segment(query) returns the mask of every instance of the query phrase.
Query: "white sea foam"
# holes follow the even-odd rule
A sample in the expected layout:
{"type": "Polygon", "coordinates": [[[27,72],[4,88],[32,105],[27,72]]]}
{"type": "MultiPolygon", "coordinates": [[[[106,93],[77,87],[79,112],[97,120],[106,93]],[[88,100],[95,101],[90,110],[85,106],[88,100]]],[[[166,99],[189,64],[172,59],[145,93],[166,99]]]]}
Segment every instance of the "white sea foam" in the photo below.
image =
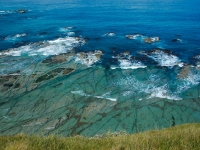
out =
{"type": "Polygon", "coordinates": [[[1,9],[0,14],[4,15],[5,14],[9,14],[14,12],[12,11],[6,11],[2,10],[1,9]]]}
{"type": "Polygon", "coordinates": [[[13,36],[9,36],[5,37],[5,40],[16,40],[18,38],[23,37],[28,35],[25,33],[21,33],[23,34],[17,34],[13,36]]]}
{"type": "Polygon", "coordinates": [[[91,96],[85,93],[81,90],[77,90],[79,91],[71,91],[71,93],[83,96],[91,96]]]}
{"type": "Polygon", "coordinates": [[[200,55],[197,55],[193,58],[200,60],[200,55]]]}
{"type": "Polygon", "coordinates": [[[67,34],[70,36],[75,35],[75,32],[68,32],[67,34]]]}
{"type": "Polygon", "coordinates": [[[71,27],[69,26],[69,27],[60,28],[60,31],[63,32],[70,32],[72,28],[73,30],[73,27],[71,27]]]}
{"type": "Polygon", "coordinates": [[[117,101],[117,99],[115,98],[110,98],[111,91],[109,92],[102,94],[104,95],[98,96],[94,96],[94,97],[102,99],[105,99],[113,101],[117,101]]]}
{"type": "Polygon", "coordinates": [[[102,36],[113,36],[117,35],[113,32],[109,32],[111,33],[107,33],[102,36]]]}
{"type": "Polygon", "coordinates": [[[64,38],[59,38],[55,40],[53,40],[41,42],[31,44],[19,47],[20,48],[15,48],[0,52],[0,55],[6,55],[19,56],[26,55],[30,56],[39,55],[43,55],[47,56],[52,55],[56,55],[70,51],[75,47],[79,46],[85,43],[85,42],[82,38],[76,37],[66,37],[64,38]]]}
{"type": "Polygon", "coordinates": [[[109,94],[107,93],[100,96],[93,96],[85,93],[81,90],[77,90],[79,91],[71,91],[71,93],[83,96],[89,97],[93,97],[101,99],[106,99],[112,101],[118,101],[116,100],[118,99],[109,97],[109,94]]]}
{"type": "Polygon", "coordinates": [[[149,38],[153,41],[151,42],[156,42],[160,40],[160,38],[158,37],[151,37],[149,38]]]}
{"type": "Polygon", "coordinates": [[[117,101],[117,99],[116,98],[112,98],[100,96],[93,96],[100,99],[106,99],[112,101],[117,101]]]}
{"type": "Polygon", "coordinates": [[[164,66],[171,67],[178,65],[179,67],[183,67],[184,63],[182,62],[181,61],[178,57],[172,54],[167,53],[161,50],[156,50],[149,53],[146,53],[145,55],[150,58],[157,62],[160,66],[164,66]]]}
{"type": "Polygon", "coordinates": [[[142,62],[132,59],[132,55],[126,54],[127,53],[123,53],[118,56],[116,57],[112,57],[115,58],[118,60],[119,64],[119,66],[111,66],[111,69],[121,68],[122,69],[136,69],[141,68],[145,68],[148,66],[145,66],[142,62]]]}
{"type": "Polygon", "coordinates": [[[136,69],[140,68],[144,68],[148,67],[142,64],[142,63],[138,61],[132,62],[130,60],[122,59],[117,61],[121,62],[120,63],[119,67],[113,66],[111,66],[111,69],[121,68],[122,69],[136,69]]]}
{"type": "Polygon", "coordinates": [[[138,80],[133,76],[129,76],[124,78],[120,78],[119,80],[114,83],[113,82],[114,86],[119,86],[119,88],[123,88],[123,90],[127,90],[121,94],[123,95],[121,96],[128,97],[133,96],[135,93],[144,95],[142,99],[146,99],[159,98],[173,100],[182,100],[182,98],[177,95],[180,93],[172,92],[170,91],[167,83],[165,85],[161,85],[160,82],[161,82],[160,78],[156,75],[151,75],[148,80],[144,81],[140,81],[138,80]]]}
{"type": "Polygon", "coordinates": [[[17,34],[13,37],[19,38],[17,37],[23,37],[28,35],[25,33],[21,33],[23,34],[17,34]]]}
{"type": "Polygon", "coordinates": [[[75,57],[75,62],[80,63],[89,67],[90,66],[99,61],[102,54],[102,51],[98,50],[94,50],[96,51],[86,53],[82,52],[81,53],[77,53],[75,57]]]}
{"type": "Polygon", "coordinates": [[[135,34],[133,35],[126,35],[126,38],[131,39],[135,39],[144,37],[140,34],[135,34]]]}
{"type": "Polygon", "coordinates": [[[129,60],[123,59],[118,61],[120,62],[120,68],[125,69],[133,69],[142,68],[146,68],[146,66],[144,66],[141,62],[137,61],[133,61],[133,62],[129,60]]]}
{"type": "Polygon", "coordinates": [[[193,66],[190,66],[189,71],[188,68],[186,73],[188,73],[183,76],[184,77],[179,78],[179,79],[178,83],[179,82],[177,90],[180,94],[181,93],[188,89],[190,89],[190,88],[200,84],[200,70],[198,69],[198,65],[197,67],[193,66]]]}
{"type": "Polygon", "coordinates": [[[157,87],[150,90],[148,92],[152,94],[148,97],[148,99],[156,97],[157,98],[165,98],[171,100],[181,100],[183,99],[175,95],[171,94],[170,95],[168,89],[167,91],[167,86],[165,85],[161,87],[157,87]]]}
{"type": "Polygon", "coordinates": [[[198,85],[200,82],[200,75],[198,74],[196,74],[190,73],[187,78],[181,79],[183,81],[178,87],[178,92],[180,93],[190,88],[195,85],[198,85]]]}

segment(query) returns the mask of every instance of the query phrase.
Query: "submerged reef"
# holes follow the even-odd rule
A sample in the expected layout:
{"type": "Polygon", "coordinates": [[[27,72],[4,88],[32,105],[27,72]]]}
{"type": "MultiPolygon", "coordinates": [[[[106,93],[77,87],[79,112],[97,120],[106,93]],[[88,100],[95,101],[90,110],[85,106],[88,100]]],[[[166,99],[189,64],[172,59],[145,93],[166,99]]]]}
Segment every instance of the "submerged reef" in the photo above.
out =
{"type": "MultiPolygon", "coordinates": [[[[194,64],[188,64],[182,61],[176,54],[169,50],[158,48],[147,50],[138,51],[136,56],[132,54],[132,51],[125,50],[120,52],[115,51],[111,58],[114,63],[109,66],[105,66],[102,62],[108,57],[105,51],[96,49],[95,50],[76,50],[86,44],[87,40],[81,37],[74,37],[67,36],[57,38],[53,40],[41,41],[20,46],[16,48],[11,48],[0,52],[0,120],[0,131],[1,135],[12,135],[20,133],[45,135],[54,134],[58,134],[66,136],[79,134],[87,136],[94,136],[105,133],[109,130],[113,132],[124,130],[129,133],[134,133],[146,130],[158,128],[169,127],[184,123],[199,122],[200,110],[200,106],[199,81],[200,83],[199,55],[194,56],[194,64]]],[[[156,37],[151,38],[138,34],[130,35],[122,38],[130,40],[139,39],[143,44],[147,45],[161,40],[156,37]]],[[[110,32],[100,38],[114,38],[117,34],[110,32]]],[[[72,28],[67,27],[61,30],[67,31],[72,28]]],[[[26,36],[24,33],[19,35],[26,36]]]]}

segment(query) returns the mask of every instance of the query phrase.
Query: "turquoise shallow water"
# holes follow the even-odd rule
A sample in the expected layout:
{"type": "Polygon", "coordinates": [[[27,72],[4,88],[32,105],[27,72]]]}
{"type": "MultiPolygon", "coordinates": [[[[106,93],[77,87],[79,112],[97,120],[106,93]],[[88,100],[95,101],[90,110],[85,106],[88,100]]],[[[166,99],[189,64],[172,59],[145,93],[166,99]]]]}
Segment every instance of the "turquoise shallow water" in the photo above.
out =
{"type": "Polygon", "coordinates": [[[0,135],[16,134],[23,132],[29,134],[54,134],[71,135],[80,134],[88,136],[94,136],[110,131],[119,131],[124,130],[129,133],[133,133],[146,130],[173,126],[179,124],[195,122],[200,122],[200,85],[200,49],[199,45],[200,33],[200,12],[197,6],[199,2],[195,0],[189,2],[185,1],[134,1],[77,1],[25,1],[0,1],[0,113],[0,135]]]}

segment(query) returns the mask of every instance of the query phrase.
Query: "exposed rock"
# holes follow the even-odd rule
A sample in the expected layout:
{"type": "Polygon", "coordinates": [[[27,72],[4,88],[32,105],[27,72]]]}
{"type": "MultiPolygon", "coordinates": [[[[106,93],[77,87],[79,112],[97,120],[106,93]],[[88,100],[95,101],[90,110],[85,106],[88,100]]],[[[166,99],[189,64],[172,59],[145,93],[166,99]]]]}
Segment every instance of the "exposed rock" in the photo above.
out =
{"type": "Polygon", "coordinates": [[[67,75],[76,70],[72,68],[67,68],[67,69],[63,71],[63,75],[67,75]]]}
{"type": "Polygon", "coordinates": [[[16,13],[21,14],[28,12],[28,10],[24,9],[18,9],[20,10],[15,10],[16,13]]]}
{"type": "Polygon", "coordinates": [[[63,54],[52,56],[42,61],[42,63],[54,63],[52,64],[62,63],[68,60],[67,59],[67,58],[75,55],[73,54],[75,53],[67,53],[63,54]]]}
{"type": "Polygon", "coordinates": [[[74,28],[75,27],[68,26],[64,28],[67,30],[69,30],[74,28]]]}
{"type": "Polygon", "coordinates": [[[126,55],[130,55],[130,53],[131,52],[127,51],[122,54],[126,55]]]}
{"type": "Polygon", "coordinates": [[[126,38],[129,39],[133,39],[133,35],[126,35],[126,38]]]}
{"type": "Polygon", "coordinates": [[[147,43],[151,44],[159,41],[161,39],[158,37],[146,37],[148,38],[144,38],[143,40],[146,44],[147,43]]]}
{"type": "Polygon", "coordinates": [[[72,68],[57,68],[53,70],[48,72],[45,74],[36,79],[35,83],[36,82],[37,83],[48,80],[58,77],[60,75],[67,75],[76,70],[72,68]]]}
{"type": "Polygon", "coordinates": [[[113,32],[109,32],[111,33],[107,33],[102,36],[113,36],[117,35],[113,32]]]}
{"type": "Polygon", "coordinates": [[[47,34],[48,33],[44,31],[39,33],[36,35],[39,36],[47,34]]]}
{"type": "Polygon", "coordinates": [[[98,50],[94,50],[96,51],[91,51],[87,53],[83,52],[80,52],[76,54],[76,58],[75,61],[89,66],[100,60],[100,59],[102,55],[102,51],[98,50]]]}
{"type": "Polygon", "coordinates": [[[200,55],[196,55],[195,57],[194,55],[194,58],[200,60],[200,55]]]}
{"type": "Polygon", "coordinates": [[[51,60],[55,63],[61,63],[66,61],[67,60],[65,55],[57,55],[51,58],[51,60]]]}
{"type": "Polygon", "coordinates": [[[138,37],[143,36],[139,34],[134,34],[136,35],[126,35],[126,38],[129,39],[136,39],[138,37]]]}
{"type": "Polygon", "coordinates": [[[172,42],[180,42],[182,40],[178,38],[175,39],[173,39],[172,42]]]}
{"type": "Polygon", "coordinates": [[[13,87],[15,88],[19,88],[20,87],[20,83],[18,83],[13,87]]]}
{"type": "Polygon", "coordinates": [[[98,60],[100,59],[102,55],[102,51],[98,50],[96,50],[94,54],[98,60]]]}
{"type": "Polygon", "coordinates": [[[178,78],[183,78],[181,79],[186,78],[187,78],[190,72],[191,72],[190,67],[192,66],[188,65],[184,67],[178,75],[178,78]]]}
{"type": "Polygon", "coordinates": [[[82,58],[86,58],[87,56],[86,57],[87,53],[81,52],[79,52],[78,55],[82,58]]]}

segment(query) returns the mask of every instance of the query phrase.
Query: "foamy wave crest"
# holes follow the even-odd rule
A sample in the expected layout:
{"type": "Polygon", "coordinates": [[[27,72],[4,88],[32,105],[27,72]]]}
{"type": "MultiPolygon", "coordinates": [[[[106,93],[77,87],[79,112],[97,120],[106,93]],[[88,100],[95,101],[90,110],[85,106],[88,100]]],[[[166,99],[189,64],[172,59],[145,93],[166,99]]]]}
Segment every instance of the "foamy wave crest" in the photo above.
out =
{"type": "Polygon", "coordinates": [[[75,35],[75,32],[68,32],[67,34],[70,36],[75,35]]]}
{"type": "Polygon", "coordinates": [[[109,32],[111,33],[107,33],[102,36],[113,36],[117,35],[113,32],[109,32]]]}
{"type": "Polygon", "coordinates": [[[13,36],[9,36],[5,37],[5,40],[14,40],[21,37],[27,36],[27,34],[25,33],[21,33],[23,34],[17,34],[13,36]]]}
{"type": "Polygon", "coordinates": [[[188,75],[187,78],[182,79],[183,82],[178,86],[178,92],[180,93],[192,87],[193,86],[198,85],[200,82],[200,75],[198,74],[192,74],[192,73],[188,75]]]}
{"type": "Polygon", "coordinates": [[[94,50],[96,51],[84,53],[84,52],[77,53],[75,57],[75,62],[80,63],[89,67],[90,66],[99,61],[101,57],[102,53],[102,51],[98,50],[94,50]]]}
{"type": "Polygon", "coordinates": [[[182,66],[184,65],[178,57],[168,52],[158,49],[157,49],[155,50],[154,50],[150,52],[146,53],[147,52],[140,52],[140,54],[146,55],[148,57],[152,59],[156,62],[161,66],[165,66],[170,67],[176,66],[176,65],[180,67],[184,67],[182,66]]]}
{"type": "Polygon", "coordinates": [[[167,85],[165,85],[161,87],[157,87],[150,90],[148,92],[152,94],[148,97],[148,99],[156,97],[157,98],[167,99],[172,100],[181,100],[183,99],[175,95],[169,93],[169,91],[167,89],[167,85]]]}
{"type": "Polygon", "coordinates": [[[118,57],[112,57],[117,59],[119,63],[119,67],[117,66],[111,66],[111,69],[121,68],[122,69],[134,69],[143,68],[147,67],[143,64],[141,64],[143,63],[132,58],[132,55],[129,55],[129,52],[124,52],[126,53],[123,53],[117,56],[118,57]]]}
{"type": "Polygon", "coordinates": [[[187,78],[185,80],[190,82],[190,83],[194,85],[199,84],[200,78],[200,74],[189,74],[187,78]]]}
{"type": "Polygon", "coordinates": [[[182,99],[178,94],[180,93],[177,93],[171,92],[168,86],[169,86],[167,83],[164,85],[161,84],[162,81],[161,80],[157,75],[152,75],[145,81],[140,81],[133,76],[129,76],[122,78],[121,78],[113,83],[113,86],[118,86],[116,87],[120,89],[122,88],[124,92],[123,91],[122,96],[127,97],[135,97],[134,95],[135,93],[140,94],[143,96],[142,100],[146,99],[159,98],[163,99],[176,100],[182,100],[182,99]]]}
{"type": "Polygon", "coordinates": [[[183,92],[188,89],[194,86],[199,85],[200,81],[200,69],[198,68],[198,64],[196,67],[191,65],[188,65],[184,67],[180,72],[177,77],[178,77],[178,82],[179,82],[177,90],[179,93],[183,92]]]}
{"type": "Polygon", "coordinates": [[[20,48],[14,48],[7,50],[4,51],[0,53],[0,55],[6,55],[19,56],[26,55],[30,56],[39,55],[49,56],[50,55],[59,55],[57,54],[65,53],[70,51],[75,47],[77,47],[84,44],[85,43],[84,39],[83,39],[79,37],[67,37],[63,38],[59,38],[55,40],[40,42],[35,43],[19,47],[20,48]]]}
{"type": "Polygon", "coordinates": [[[69,34],[69,33],[73,31],[70,31],[75,27],[67,26],[69,27],[60,28],[59,31],[62,32],[69,34]]]}
{"type": "Polygon", "coordinates": [[[23,37],[28,35],[25,33],[22,34],[17,34],[13,37],[19,38],[17,37],[23,37]]]}

